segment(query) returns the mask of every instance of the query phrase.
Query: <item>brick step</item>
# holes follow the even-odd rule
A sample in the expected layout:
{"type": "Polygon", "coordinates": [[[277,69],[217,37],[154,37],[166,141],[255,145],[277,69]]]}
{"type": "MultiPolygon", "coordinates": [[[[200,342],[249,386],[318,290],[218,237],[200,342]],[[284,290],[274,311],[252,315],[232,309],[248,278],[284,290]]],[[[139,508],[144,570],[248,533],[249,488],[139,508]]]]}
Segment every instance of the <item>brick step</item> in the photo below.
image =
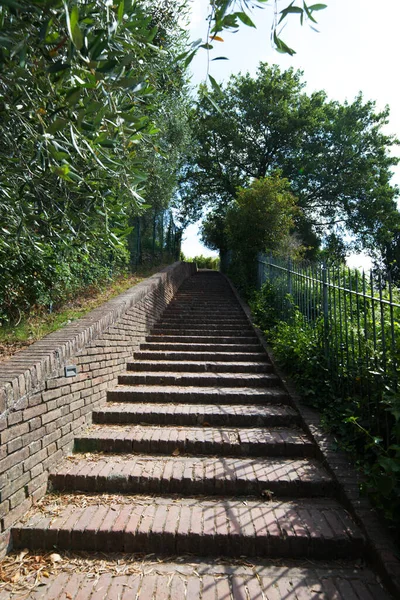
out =
{"type": "Polygon", "coordinates": [[[234,297],[217,293],[212,296],[207,294],[198,295],[194,294],[178,294],[167,307],[172,307],[199,306],[211,307],[217,309],[220,307],[224,308],[240,310],[241,308],[237,301],[234,297]]]}
{"type": "Polygon", "coordinates": [[[243,343],[230,344],[198,343],[146,342],[140,343],[140,350],[169,350],[195,352],[229,352],[260,352],[262,347],[259,342],[255,341],[253,344],[243,343]]]}
{"type": "Polygon", "coordinates": [[[187,343],[198,344],[202,343],[209,344],[223,344],[227,345],[234,344],[246,344],[259,343],[255,333],[252,335],[243,336],[237,335],[232,336],[212,335],[193,335],[189,334],[187,335],[149,335],[145,337],[146,342],[165,343],[187,343]]]}
{"type": "Polygon", "coordinates": [[[199,361],[191,360],[193,361],[153,360],[136,361],[127,363],[126,367],[128,371],[169,371],[211,373],[209,372],[228,373],[264,373],[272,371],[272,364],[265,362],[247,362],[199,361]]]}
{"type": "MultiPolygon", "coordinates": [[[[215,362],[216,357],[214,352],[187,352],[183,351],[179,352],[169,351],[156,351],[138,351],[134,353],[134,358],[138,360],[158,360],[162,361],[166,360],[171,361],[210,361],[215,362]]],[[[263,352],[218,352],[218,361],[235,362],[245,362],[249,363],[250,361],[261,362],[268,362],[268,356],[263,352]]]]}
{"type": "Polygon", "coordinates": [[[202,404],[206,403],[213,404],[264,404],[268,403],[277,404],[283,404],[287,403],[289,398],[286,392],[280,388],[253,388],[249,387],[241,388],[230,388],[192,387],[180,388],[176,386],[117,386],[107,391],[107,397],[108,401],[117,402],[180,402],[195,404],[202,404]]]}
{"type": "Polygon", "coordinates": [[[188,293],[186,294],[178,293],[172,301],[169,306],[200,305],[209,306],[217,308],[221,306],[229,308],[241,309],[235,297],[231,294],[230,296],[217,293],[213,295],[209,294],[200,294],[188,293]]]}
{"type": "Polygon", "coordinates": [[[214,301],[207,301],[206,299],[196,298],[181,298],[173,300],[166,308],[166,311],[179,310],[185,310],[202,309],[205,311],[215,311],[221,310],[221,313],[228,311],[231,311],[239,313],[243,315],[243,310],[236,300],[231,300],[223,299],[219,300],[217,295],[214,301]]]}
{"type": "Polygon", "coordinates": [[[198,497],[191,499],[147,498],[126,496],[123,504],[120,498],[107,497],[106,503],[99,505],[99,497],[87,497],[87,505],[82,507],[85,497],[70,494],[62,497],[57,496],[51,505],[51,495],[47,497],[47,506],[42,503],[42,510],[47,509],[49,514],[37,513],[12,529],[13,548],[43,549],[48,550],[58,549],[100,551],[155,553],[159,555],[194,553],[198,555],[239,557],[244,555],[277,558],[286,557],[315,559],[358,558],[364,552],[365,542],[360,531],[343,508],[333,500],[309,499],[284,502],[249,500],[244,504],[242,499],[225,500],[213,499],[200,501],[198,497]]]}
{"type": "Polygon", "coordinates": [[[132,371],[118,374],[118,383],[121,385],[150,385],[183,386],[198,386],[202,387],[209,386],[238,387],[267,387],[278,386],[280,383],[280,378],[276,375],[272,373],[208,373],[204,372],[192,373],[168,372],[134,372],[132,371]]]}
{"type": "Polygon", "coordinates": [[[234,329],[221,327],[218,325],[212,328],[204,327],[199,327],[195,328],[185,325],[180,328],[170,327],[162,328],[158,326],[152,329],[150,333],[151,336],[175,336],[173,337],[182,336],[196,339],[200,336],[215,337],[217,336],[222,338],[231,337],[239,338],[246,337],[254,337],[254,331],[250,328],[240,328],[234,329]]]}
{"type": "MultiPolygon", "coordinates": [[[[103,556],[85,555],[85,562],[79,561],[79,572],[74,561],[75,556],[68,553],[61,558],[64,570],[41,580],[39,589],[23,595],[24,600],[73,598],[77,600],[148,600],[152,598],[159,600],[215,600],[265,600],[293,600],[297,599],[346,600],[391,600],[391,596],[384,590],[373,572],[357,562],[332,562],[312,566],[292,560],[275,565],[266,565],[261,560],[253,564],[238,564],[225,559],[220,563],[202,558],[191,557],[187,563],[180,557],[174,562],[164,562],[148,560],[135,561],[131,555],[109,555],[108,560],[103,556]],[[121,574],[121,563],[126,566],[121,574]]],[[[10,593],[0,594],[0,600],[21,600],[21,592],[10,593]]],[[[80,553],[76,558],[81,559],[80,553]]]]}
{"type": "Polygon", "coordinates": [[[247,404],[242,405],[182,404],[143,403],[129,404],[108,402],[106,406],[93,412],[93,422],[99,424],[103,423],[116,424],[126,423],[189,426],[196,426],[200,425],[217,427],[222,426],[247,427],[288,427],[292,425],[300,425],[300,415],[291,407],[277,404],[268,406],[247,404]]]}
{"type": "Polygon", "coordinates": [[[162,320],[158,322],[158,326],[163,327],[173,325],[185,327],[188,325],[193,326],[198,325],[202,326],[207,325],[211,326],[215,325],[219,325],[228,327],[230,326],[235,328],[250,327],[248,320],[244,318],[238,319],[225,319],[223,316],[211,318],[203,317],[194,317],[186,319],[183,323],[182,318],[176,317],[170,317],[164,316],[162,320]]]}
{"type": "Polygon", "coordinates": [[[190,330],[199,331],[211,329],[214,333],[216,330],[225,332],[226,331],[238,332],[247,331],[254,331],[252,327],[248,323],[244,322],[240,324],[234,323],[209,322],[203,321],[195,323],[189,322],[163,320],[156,325],[154,329],[164,333],[169,330],[173,330],[179,332],[190,330]]]}
{"type": "Polygon", "coordinates": [[[239,310],[231,310],[217,309],[213,310],[203,307],[196,307],[191,308],[186,306],[186,308],[167,308],[164,314],[165,318],[174,317],[181,317],[182,320],[189,319],[192,317],[197,318],[209,318],[218,319],[219,317],[223,319],[234,319],[239,318],[243,319],[244,315],[243,311],[239,310]]]}
{"type": "Polygon", "coordinates": [[[79,455],[70,456],[48,476],[53,490],[99,493],[155,494],[206,495],[233,495],[258,496],[266,493],[268,498],[277,497],[301,497],[334,496],[336,489],[334,482],[324,469],[314,459],[270,459],[173,457],[166,458],[130,455],[124,456],[104,456],[100,454],[87,454],[83,457],[79,455]]]}
{"type": "Polygon", "coordinates": [[[145,453],[171,455],[175,452],[200,455],[239,456],[315,457],[315,447],[313,443],[301,429],[293,427],[289,428],[253,428],[239,429],[232,427],[217,428],[213,427],[195,427],[124,425],[92,425],[86,433],[78,434],[75,438],[74,448],[76,452],[145,453]]]}

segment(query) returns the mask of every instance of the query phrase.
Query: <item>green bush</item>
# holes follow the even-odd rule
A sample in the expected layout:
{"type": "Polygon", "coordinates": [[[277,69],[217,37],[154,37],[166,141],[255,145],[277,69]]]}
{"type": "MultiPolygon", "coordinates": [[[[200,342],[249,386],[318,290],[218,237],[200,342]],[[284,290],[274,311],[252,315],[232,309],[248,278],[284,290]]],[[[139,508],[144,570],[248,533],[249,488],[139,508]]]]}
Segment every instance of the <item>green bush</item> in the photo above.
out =
{"type": "Polygon", "coordinates": [[[186,258],[182,252],[181,255],[181,259],[187,262],[191,262],[196,263],[199,269],[206,269],[219,270],[220,262],[219,258],[211,257],[206,257],[202,255],[197,256],[190,258],[186,258]]]}
{"type": "MultiPolygon", "coordinates": [[[[278,363],[292,377],[301,396],[306,402],[320,411],[324,425],[335,437],[339,446],[350,453],[355,464],[365,476],[363,490],[398,531],[400,527],[400,399],[398,393],[380,377],[378,372],[362,372],[364,388],[368,379],[369,399],[362,396],[360,378],[343,367],[339,377],[332,365],[340,364],[342,348],[336,347],[338,356],[331,358],[335,345],[331,346],[329,359],[325,352],[326,338],[323,317],[319,317],[313,324],[294,306],[293,298],[287,297],[287,302],[292,304],[292,310],[285,322],[280,320],[276,304],[276,289],[268,282],[260,291],[253,294],[250,304],[255,322],[264,330],[278,363]]],[[[368,348],[355,338],[354,343],[363,351],[369,352],[368,348]]],[[[334,329],[330,335],[336,336],[334,329]]]]}
{"type": "Polygon", "coordinates": [[[126,270],[128,262],[128,251],[122,246],[110,246],[99,241],[97,247],[87,244],[82,249],[78,246],[66,248],[43,245],[42,252],[33,253],[29,251],[25,252],[23,248],[9,247],[6,257],[4,251],[0,253],[5,266],[0,278],[0,323],[9,324],[18,321],[22,314],[28,314],[33,311],[50,310],[59,306],[75,296],[82,290],[90,286],[97,286],[109,280],[117,274],[126,270]]]}

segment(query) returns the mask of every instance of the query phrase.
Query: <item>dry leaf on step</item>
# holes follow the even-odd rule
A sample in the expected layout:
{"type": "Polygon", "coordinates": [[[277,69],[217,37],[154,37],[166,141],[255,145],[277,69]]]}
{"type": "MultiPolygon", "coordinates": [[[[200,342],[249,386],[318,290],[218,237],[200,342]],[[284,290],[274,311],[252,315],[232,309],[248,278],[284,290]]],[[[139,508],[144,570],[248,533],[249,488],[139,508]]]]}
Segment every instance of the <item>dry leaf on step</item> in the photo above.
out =
{"type": "Polygon", "coordinates": [[[177,448],[172,452],[172,456],[179,456],[180,452],[178,448],[177,448]]]}
{"type": "Polygon", "coordinates": [[[62,561],[62,559],[60,555],[56,553],[52,553],[50,556],[50,559],[53,564],[57,563],[62,561]]]}

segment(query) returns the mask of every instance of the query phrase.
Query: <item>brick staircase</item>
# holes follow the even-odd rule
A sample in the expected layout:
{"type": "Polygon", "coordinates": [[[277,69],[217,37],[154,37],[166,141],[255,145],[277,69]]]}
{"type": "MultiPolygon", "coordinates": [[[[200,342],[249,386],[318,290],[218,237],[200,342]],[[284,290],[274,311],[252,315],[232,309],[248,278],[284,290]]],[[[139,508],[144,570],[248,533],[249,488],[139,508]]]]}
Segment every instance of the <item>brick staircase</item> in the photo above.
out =
{"type": "MultiPolygon", "coordinates": [[[[119,384],[108,392],[107,406],[93,413],[93,425],[75,439],[75,453],[49,475],[51,490],[39,506],[12,530],[14,548],[154,554],[159,557],[190,555],[187,560],[167,561],[154,579],[142,572],[135,594],[126,598],[206,598],[294,598],[388,598],[369,569],[359,567],[366,545],[362,534],[338,500],[335,483],[316,458],[316,448],[301,426],[301,422],[226,279],[216,272],[200,271],[184,283],[158,323],[119,378],[119,384]],[[174,589],[171,576],[184,566],[188,576],[174,589]],[[190,570],[197,561],[201,561],[195,575],[190,570]]],[[[68,597],[90,598],[95,589],[86,582],[87,595],[82,595],[82,582],[77,575],[68,597]]],[[[108,577],[104,595],[93,598],[118,598],[113,577],[108,577]]]]}

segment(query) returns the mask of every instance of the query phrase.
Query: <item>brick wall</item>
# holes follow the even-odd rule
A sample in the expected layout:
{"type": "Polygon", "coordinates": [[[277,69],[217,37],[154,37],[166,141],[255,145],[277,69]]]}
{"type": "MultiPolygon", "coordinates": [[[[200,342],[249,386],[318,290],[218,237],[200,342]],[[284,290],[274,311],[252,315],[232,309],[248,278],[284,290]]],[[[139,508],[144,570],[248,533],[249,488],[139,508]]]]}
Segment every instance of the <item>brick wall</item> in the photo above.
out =
{"type": "Polygon", "coordinates": [[[9,528],[46,492],[48,471],[66,454],[71,451],[74,437],[79,429],[90,422],[92,411],[105,402],[107,388],[116,382],[117,376],[151,327],[160,316],[180,285],[196,268],[194,264],[178,262],[156,274],[73,323],[39,341],[0,365],[0,555],[6,552],[9,541],[9,528]],[[78,368],[76,376],[65,376],[65,366],[74,365],[78,368]]]}

